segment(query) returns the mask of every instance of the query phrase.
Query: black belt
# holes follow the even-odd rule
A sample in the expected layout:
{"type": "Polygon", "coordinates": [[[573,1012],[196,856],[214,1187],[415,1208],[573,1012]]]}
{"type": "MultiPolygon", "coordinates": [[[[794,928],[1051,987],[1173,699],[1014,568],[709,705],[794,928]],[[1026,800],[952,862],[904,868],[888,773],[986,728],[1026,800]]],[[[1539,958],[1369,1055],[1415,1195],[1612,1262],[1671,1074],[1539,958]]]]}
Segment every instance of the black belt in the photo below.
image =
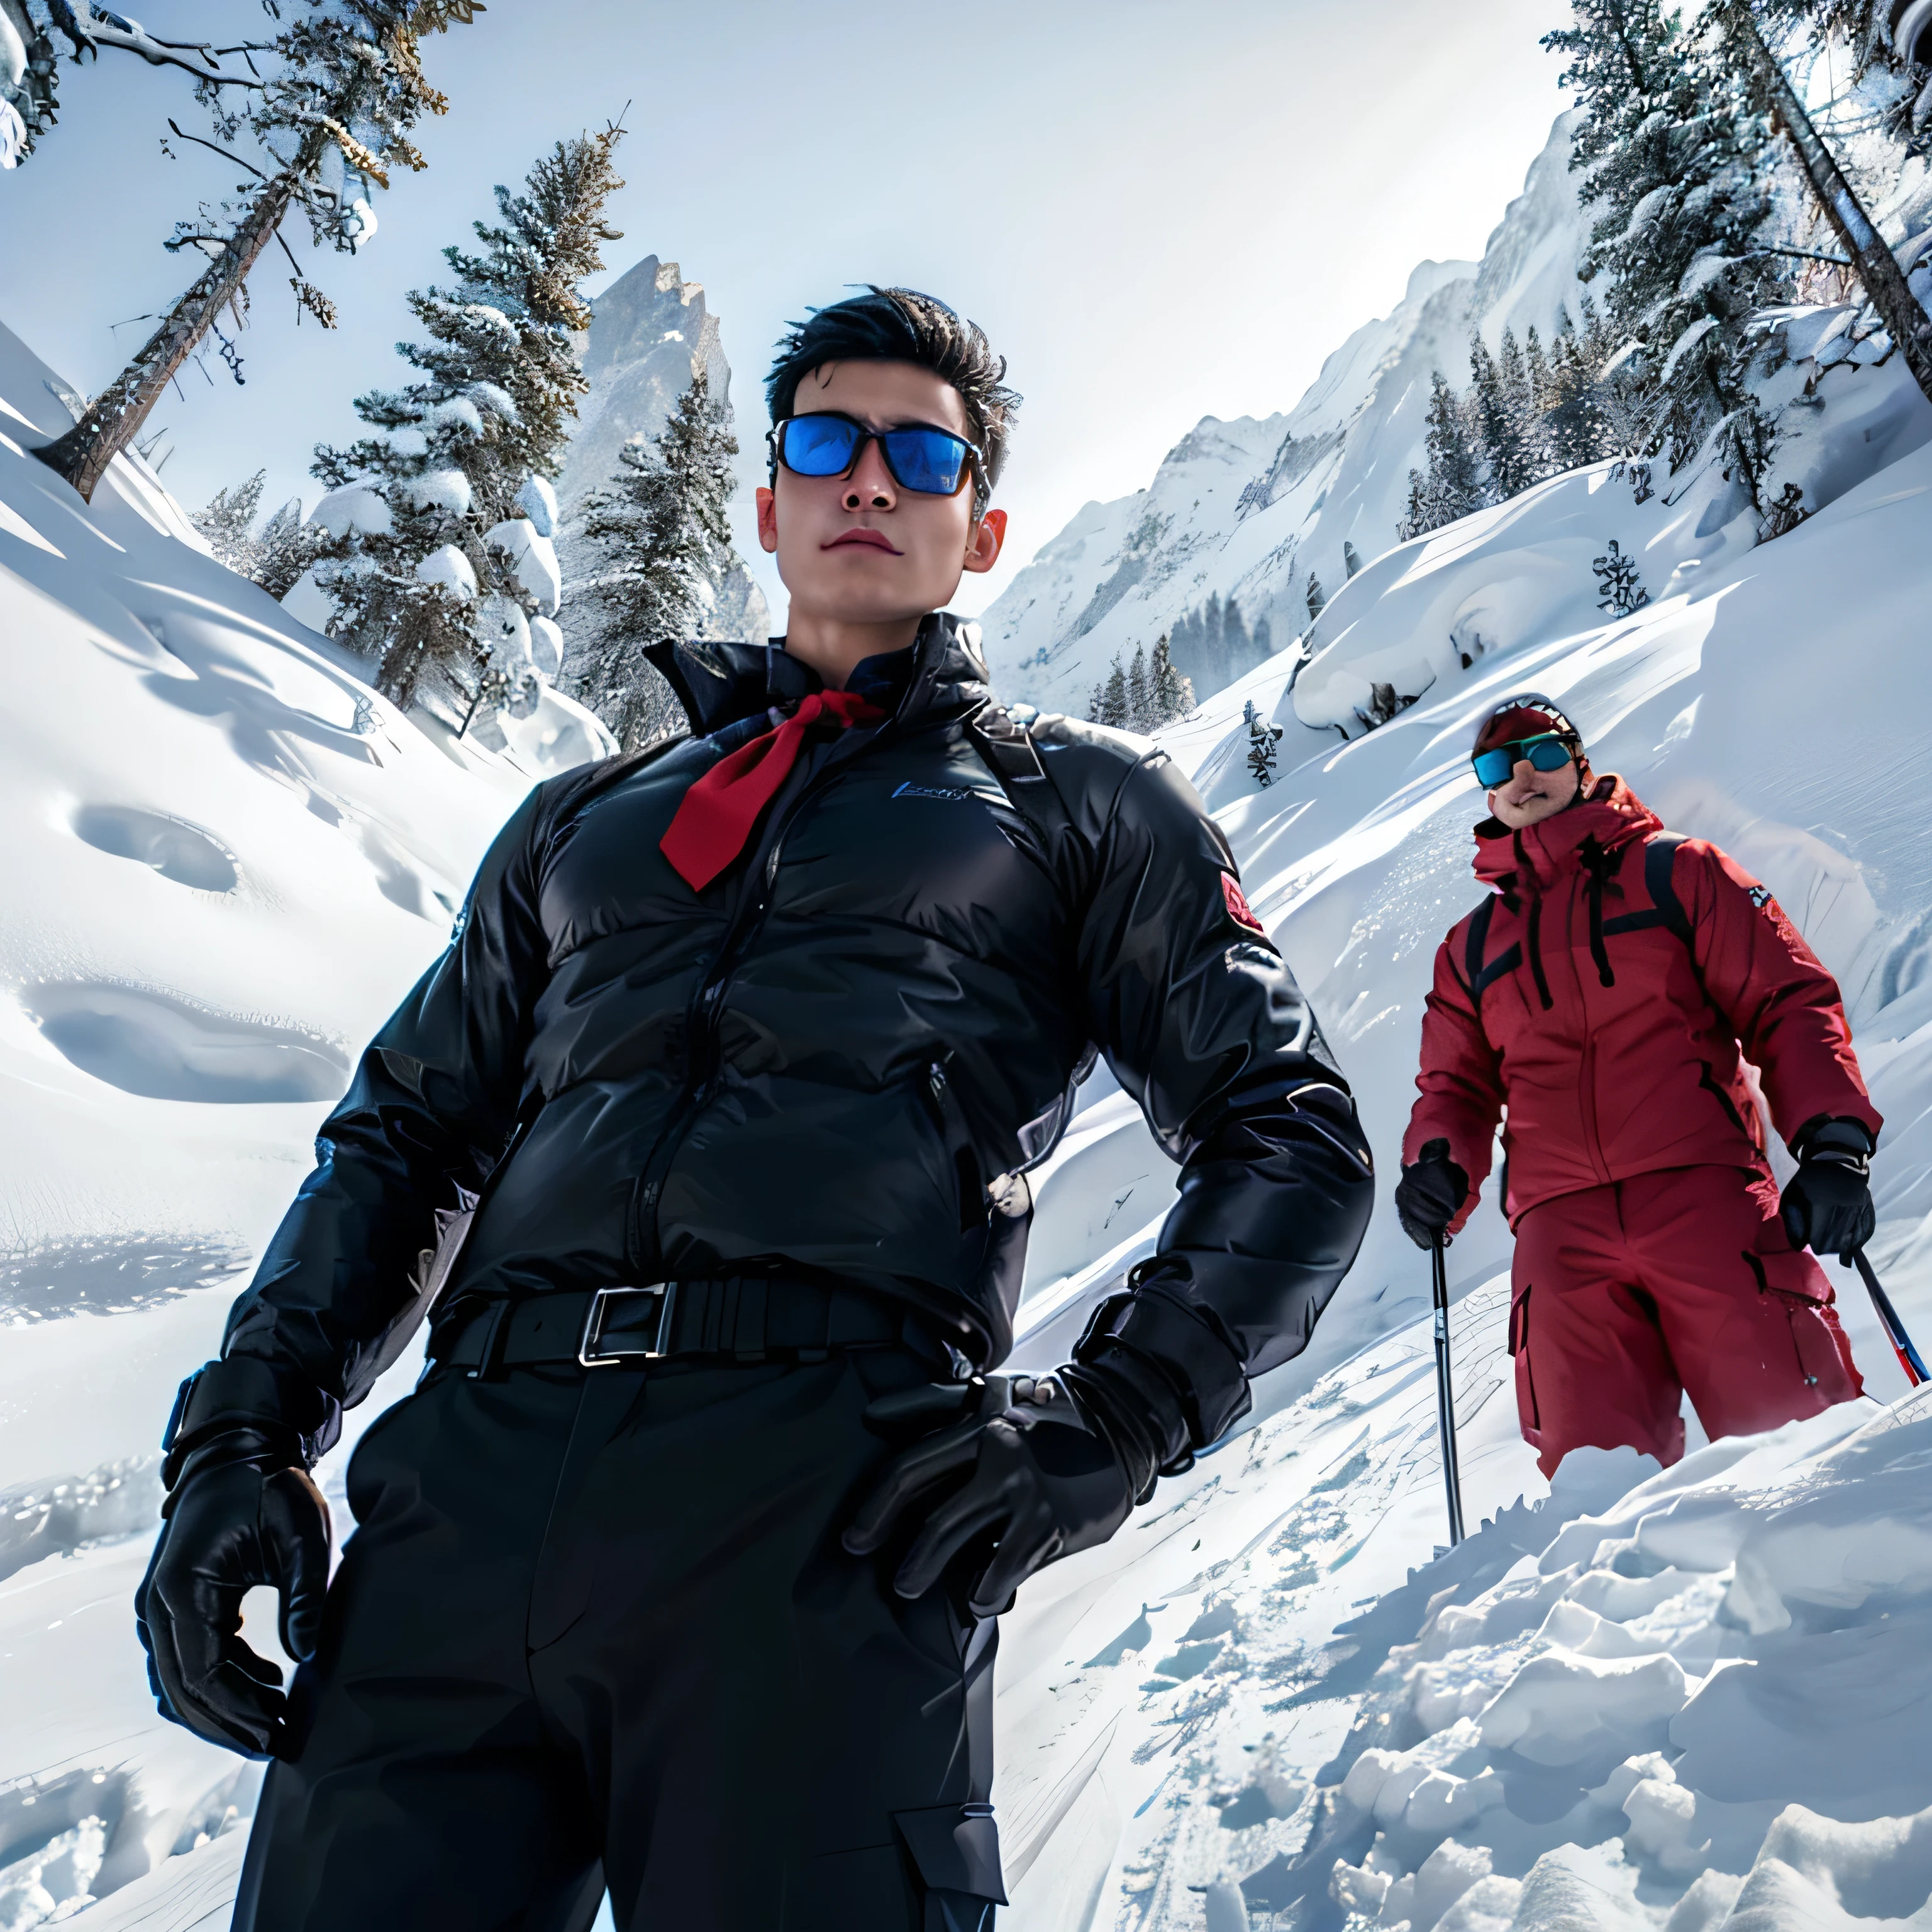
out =
{"type": "Polygon", "coordinates": [[[476,1378],[510,1368],[574,1363],[584,1368],[708,1357],[748,1364],[776,1358],[812,1361],[848,1349],[904,1344],[922,1354],[945,1358],[946,1351],[905,1307],[848,1288],[796,1278],[760,1276],[507,1294],[460,1294],[436,1321],[427,1351],[434,1366],[462,1368],[476,1378]]]}

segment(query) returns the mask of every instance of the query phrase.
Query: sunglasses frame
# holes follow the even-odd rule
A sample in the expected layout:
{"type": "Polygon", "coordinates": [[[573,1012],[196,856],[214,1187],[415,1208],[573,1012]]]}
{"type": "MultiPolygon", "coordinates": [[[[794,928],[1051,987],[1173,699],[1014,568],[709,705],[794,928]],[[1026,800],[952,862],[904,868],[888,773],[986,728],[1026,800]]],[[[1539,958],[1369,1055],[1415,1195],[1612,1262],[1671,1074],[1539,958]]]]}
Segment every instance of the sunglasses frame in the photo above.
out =
{"type": "Polygon", "coordinates": [[[785,418],[766,431],[771,475],[774,482],[781,464],[794,474],[813,481],[841,480],[852,476],[868,443],[877,443],[886,470],[897,487],[916,494],[946,500],[957,496],[970,477],[977,501],[983,502],[990,493],[986,484],[986,458],[980,446],[940,425],[917,422],[899,424],[884,430],[876,430],[842,411],[812,411],[785,418]],[[960,446],[968,454],[960,483],[950,493],[922,490],[900,476],[886,439],[908,430],[920,430],[942,436],[960,446]],[[844,470],[819,476],[795,469],[782,458],[785,431],[791,423],[812,418],[828,418],[848,424],[860,434],[850,461],[844,470]]]}
{"type": "MultiPolygon", "coordinates": [[[[1522,760],[1530,747],[1552,742],[1564,748],[1567,762],[1574,764],[1582,740],[1574,734],[1552,731],[1488,747],[1484,752],[1471,754],[1471,764],[1480,784],[1491,790],[1509,781],[1516,763],[1522,760]],[[1506,752],[1511,754],[1508,770],[1500,777],[1492,780],[1484,777],[1479,761],[1506,752]]],[[[1534,769],[1552,772],[1562,769],[1560,765],[1545,767],[1536,764],[1533,758],[1528,759],[1534,769]]]]}

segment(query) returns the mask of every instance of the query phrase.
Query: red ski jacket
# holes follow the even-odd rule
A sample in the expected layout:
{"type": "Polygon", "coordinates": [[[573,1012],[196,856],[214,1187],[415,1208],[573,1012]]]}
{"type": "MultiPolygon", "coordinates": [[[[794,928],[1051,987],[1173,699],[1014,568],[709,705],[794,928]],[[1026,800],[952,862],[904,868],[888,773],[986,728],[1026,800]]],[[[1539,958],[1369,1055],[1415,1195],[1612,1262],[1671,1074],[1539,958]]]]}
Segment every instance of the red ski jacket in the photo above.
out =
{"type": "Polygon", "coordinates": [[[1838,986],[1765,888],[1709,842],[1670,835],[1618,777],[1604,776],[1585,802],[1514,833],[1492,818],[1478,826],[1475,872],[1492,895],[1452,929],[1438,950],[1423,1024],[1419,1093],[1402,1146],[1403,1162],[1415,1162],[1424,1143],[1443,1137],[1471,1186],[1450,1230],[1464,1225],[1488,1172],[1496,1126],[1504,1112],[1504,1210],[1511,1222],[1549,1198],[1652,1171],[1708,1163],[1769,1172],[1744,1060],[1758,1068],[1773,1124],[1786,1142],[1819,1115],[1859,1119],[1876,1135],[1881,1124],[1858,1072],[1838,986]]]}

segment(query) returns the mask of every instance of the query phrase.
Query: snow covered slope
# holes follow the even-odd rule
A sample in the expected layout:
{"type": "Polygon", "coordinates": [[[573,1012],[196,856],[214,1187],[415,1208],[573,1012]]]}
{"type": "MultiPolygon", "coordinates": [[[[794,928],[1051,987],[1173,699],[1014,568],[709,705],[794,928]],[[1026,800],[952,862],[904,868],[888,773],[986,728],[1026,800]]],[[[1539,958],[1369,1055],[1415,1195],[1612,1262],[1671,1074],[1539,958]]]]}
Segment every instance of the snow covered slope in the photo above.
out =
{"type": "Polygon", "coordinates": [[[1420,465],[1432,370],[1467,384],[1469,332],[1479,325],[1493,347],[1505,326],[1550,337],[1564,304],[1576,313],[1575,262],[1583,226],[1568,166],[1570,117],[1561,117],[1478,263],[1426,262],[1413,272],[1403,300],[1388,316],[1357,328],[1286,416],[1202,422],[1169,453],[1149,488],[1108,504],[1090,503],[1021,572],[982,618],[990,664],[1004,692],[1080,716],[1115,655],[1153,641],[1213,593],[1237,598],[1250,621],[1266,616],[1275,642],[1285,644],[1307,628],[1305,585],[1312,570],[1331,596],[1346,579],[1345,540],[1365,563],[1390,547],[1407,502],[1408,469],[1420,465]]]}
{"type": "MultiPolygon", "coordinates": [[[[236,1786],[234,1762],[148,1714],[118,1570],[147,1534],[157,1500],[153,1454],[173,1381],[214,1350],[233,1289],[312,1161],[312,1134],[367,1037],[440,948],[482,849],[531,781],[501,760],[434,744],[368,688],[344,656],[213,559],[143,464],[118,460],[89,507],[25,452],[70,422],[55,374],[0,328],[0,1868],[91,1815],[106,1862],[88,1882],[104,1892],[218,1822],[236,1786]],[[88,1573],[46,1555],[94,1536],[140,1532],[105,1559],[115,1584],[44,1608],[88,1573]]],[[[0,1870],[0,1928],[39,1923],[38,1891],[0,1870]]]]}

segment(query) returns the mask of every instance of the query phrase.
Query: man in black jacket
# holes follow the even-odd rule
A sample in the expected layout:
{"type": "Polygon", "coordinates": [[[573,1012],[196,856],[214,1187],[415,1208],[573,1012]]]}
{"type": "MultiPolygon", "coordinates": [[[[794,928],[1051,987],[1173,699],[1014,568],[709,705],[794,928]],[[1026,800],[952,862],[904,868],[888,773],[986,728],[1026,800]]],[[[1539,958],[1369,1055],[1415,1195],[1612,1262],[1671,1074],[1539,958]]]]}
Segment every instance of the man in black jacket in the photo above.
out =
{"type": "Polygon", "coordinates": [[[1005,517],[988,506],[1016,401],[980,331],[912,291],[878,290],[818,314],[785,343],[770,381],[773,464],[759,524],[792,598],[788,638],[770,650],[700,644],[656,654],[689,715],[688,736],[538,786],[495,841],[445,953],[377,1036],[318,1141],[319,1161],[230,1319],[221,1356],[184,1383],[166,1438],[167,1520],[137,1606],[160,1708],[204,1736],[274,1762],[262,1791],[234,1922],[237,1928],[581,1928],[608,1885],[616,1924],[734,1932],[986,1932],[1003,1893],[989,1787],[994,1619],[1034,1569],[1098,1541],[1247,1409],[1249,1379],[1298,1353],[1355,1253],[1370,1206],[1370,1160],[1346,1088],[1291,976],[1243,897],[1226,842],[1165,754],[1136,740],[1053,717],[1023,727],[992,702],[974,628],[940,613],[962,574],[996,560],[1005,517]],[[1051,1150],[1097,1048],[1182,1172],[1158,1248],[1101,1306],[1055,1376],[1004,1377],[1031,1205],[1025,1172],[1051,1150]],[[307,1472],[427,1312],[432,1320],[424,1380],[363,1436],[347,1478],[358,1530],[329,1584],[328,1514],[307,1472]],[[236,1634],[242,1593],[278,1587],[292,1689],[236,1634]]]}

